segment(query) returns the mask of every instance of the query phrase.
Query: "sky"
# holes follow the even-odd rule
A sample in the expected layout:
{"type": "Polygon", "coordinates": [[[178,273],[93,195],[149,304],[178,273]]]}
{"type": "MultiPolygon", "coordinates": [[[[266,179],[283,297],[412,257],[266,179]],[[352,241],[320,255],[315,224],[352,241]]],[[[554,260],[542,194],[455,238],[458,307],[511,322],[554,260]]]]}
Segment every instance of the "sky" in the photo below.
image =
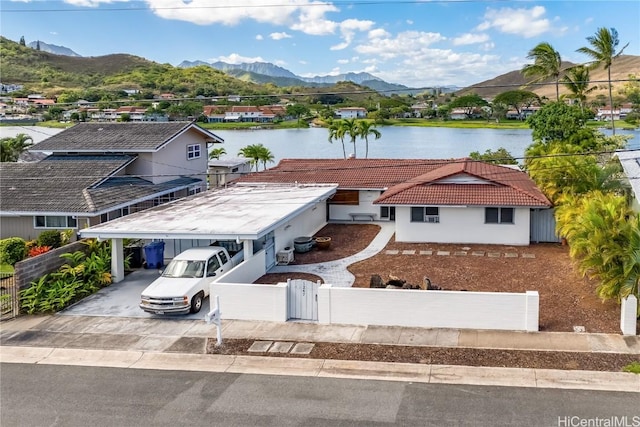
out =
{"type": "Polygon", "coordinates": [[[183,61],[268,62],[281,66],[300,76],[331,75],[349,72],[368,72],[386,81],[417,88],[439,86],[465,86],[477,83],[520,68],[530,62],[527,53],[540,42],[549,42],[561,55],[563,60],[580,64],[589,59],[575,50],[588,44],[586,38],[595,34],[599,27],[615,28],[619,32],[620,48],[629,42],[624,54],[640,55],[640,1],[488,0],[363,0],[341,1],[289,0],[0,0],[0,35],[17,42],[23,35],[27,43],[37,40],[69,48],[82,56],[99,56],[116,53],[133,54],[156,62],[177,65],[183,61]]]}

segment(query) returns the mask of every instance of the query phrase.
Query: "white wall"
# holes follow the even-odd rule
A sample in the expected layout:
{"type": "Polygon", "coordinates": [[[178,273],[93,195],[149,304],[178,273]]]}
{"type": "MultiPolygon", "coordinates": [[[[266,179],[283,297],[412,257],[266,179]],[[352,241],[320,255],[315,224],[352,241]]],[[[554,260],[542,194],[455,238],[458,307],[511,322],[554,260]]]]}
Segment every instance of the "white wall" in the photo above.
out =
{"type": "Polygon", "coordinates": [[[239,283],[243,284],[252,283],[266,273],[265,266],[265,250],[260,250],[251,257],[246,259],[237,266],[225,274],[213,280],[212,286],[218,283],[239,283]]]}
{"type": "Polygon", "coordinates": [[[276,252],[280,251],[286,247],[293,247],[293,242],[294,238],[304,236],[312,236],[318,231],[326,225],[326,202],[320,202],[310,207],[289,221],[283,224],[275,230],[275,246],[276,252]]]}
{"type": "Polygon", "coordinates": [[[629,296],[621,300],[621,320],[620,325],[621,331],[623,335],[637,335],[637,318],[638,302],[637,298],[633,295],[629,295],[629,296]]]}
{"type": "Polygon", "coordinates": [[[211,299],[219,295],[221,318],[223,319],[269,321],[285,322],[288,316],[287,297],[287,283],[282,283],[275,285],[233,284],[217,282],[211,285],[211,299]]]}
{"type": "Polygon", "coordinates": [[[435,328],[453,328],[538,331],[539,298],[537,291],[529,291],[525,294],[507,293],[407,290],[347,288],[334,288],[326,284],[319,287],[318,302],[318,323],[325,323],[400,326],[435,328]]]}
{"type": "Polygon", "coordinates": [[[359,206],[351,205],[330,205],[330,220],[352,220],[348,213],[365,213],[369,214],[373,213],[376,214],[376,220],[380,219],[380,206],[373,205],[373,203],[380,195],[382,191],[372,190],[359,190],[359,206]]]}
{"type": "Polygon", "coordinates": [[[445,243],[529,245],[530,241],[530,208],[514,208],[514,224],[485,224],[485,207],[439,207],[439,223],[433,223],[411,222],[410,206],[397,206],[396,211],[396,242],[422,242],[445,243]]]}

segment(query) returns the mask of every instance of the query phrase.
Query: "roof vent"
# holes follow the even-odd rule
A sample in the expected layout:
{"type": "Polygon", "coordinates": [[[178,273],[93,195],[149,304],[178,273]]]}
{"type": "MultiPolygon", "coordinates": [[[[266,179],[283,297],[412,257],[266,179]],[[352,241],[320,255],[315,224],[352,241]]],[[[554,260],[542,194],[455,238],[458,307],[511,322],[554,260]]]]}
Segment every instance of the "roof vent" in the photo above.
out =
{"type": "Polygon", "coordinates": [[[355,159],[356,157],[355,153],[350,153],[348,157],[348,159],[355,159]]]}

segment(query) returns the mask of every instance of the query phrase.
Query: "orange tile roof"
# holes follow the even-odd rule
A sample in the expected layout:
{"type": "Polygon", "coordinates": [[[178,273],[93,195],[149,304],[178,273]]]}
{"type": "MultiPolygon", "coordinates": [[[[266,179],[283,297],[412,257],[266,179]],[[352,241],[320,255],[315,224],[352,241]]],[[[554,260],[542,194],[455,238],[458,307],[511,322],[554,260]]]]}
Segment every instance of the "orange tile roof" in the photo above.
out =
{"type": "Polygon", "coordinates": [[[526,173],[512,168],[464,159],[284,159],[276,167],[260,172],[250,174],[238,180],[243,182],[290,183],[337,183],[341,189],[375,189],[386,190],[374,203],[392,205],[475,205],[528,206],[548,207],[552,205],[526,173]]]}

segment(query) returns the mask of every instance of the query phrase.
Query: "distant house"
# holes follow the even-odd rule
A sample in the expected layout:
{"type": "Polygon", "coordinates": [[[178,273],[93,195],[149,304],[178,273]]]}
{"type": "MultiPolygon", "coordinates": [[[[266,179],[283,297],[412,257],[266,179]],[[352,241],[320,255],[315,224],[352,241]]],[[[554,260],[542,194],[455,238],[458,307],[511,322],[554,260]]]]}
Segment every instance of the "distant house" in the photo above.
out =
{"type": "Polygon", "coordinates": [[[530,106],[526,107],[522,107],[519,112],[516,110],[508,110],[505,115],[506,119],[519,120],[524,120],[532,115],[540,109],[540,106],[530,106]]]}
{"type": "MultiPolygon", "coordinates": [[[[625,119],[627,115],[633,111],[633,105],[630,103],[625,103],[618,107],[613,107],[613,120],[621,120],[625,119]]],[[[603,121],[611,121],[612,110],[611,106],[599,107],[596,113],[596,120],[603,121]]]]}
{"type": "Polygon", "coordinates": [[[362,118],[366,118],[367,114],[367,110],[365,108],[357,107],[344,107],[342,108],[338,108],[334,110],[336,115],[341,119],[362,118]]]}
{"type": "Polygon", "coordinates": [[[277,118],[286,115],[284,107],[276,105],[264,106],[222,106],[208,105],[203,108],[203,114],[207,119],[208,122],[241,122],[264,123],[271,123],[277,118]]]}
{"type": "Polygon", "coordinates": [[[207,144],[224,140],[191,122],[171,122],[167,123],[80,123],[31,147],[32,152],[49,154],[44,160],[34,163],[1,163],[0,204],[1,238],[14,236],[30,239],[36,238],[41,231],[48,229],[80,229],[203,191],[208,187],[206,183],[208,168],[207,144]]]}
{"type": "Polygon", "coordinates": [[[251,172],[252,167],[250,159],[244,158],[225,158],[223,159],[213,159],[208,161],[209,171],[209,184],[210,188],[221,187],[225,186],[243,176],[251,172]]]}
{"type": "Polygon", "coordinates": [[[284,159],[276,167],[240,178],[239,182],[269,183],[338,184],[337,192],[327,203],[327,220],[378,220],[395,222],[395,235],[398,242],[417,242],[528,245],[538,225],[536,211],[550,209],[551,203],[524,172],[516,169],[465,159],[435,160],[430,159],[284,159]]]}

